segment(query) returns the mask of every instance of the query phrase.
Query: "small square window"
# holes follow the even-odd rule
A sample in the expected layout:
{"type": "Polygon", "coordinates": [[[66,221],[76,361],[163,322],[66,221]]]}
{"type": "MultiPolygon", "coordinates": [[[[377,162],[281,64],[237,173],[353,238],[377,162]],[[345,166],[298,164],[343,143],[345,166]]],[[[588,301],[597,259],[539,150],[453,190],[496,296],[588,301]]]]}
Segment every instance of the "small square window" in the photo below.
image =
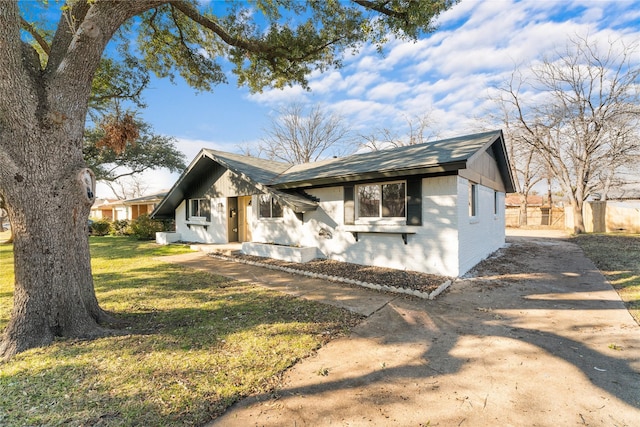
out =
{"type": "Polygon", "coordinates": [[[208,221],[210,221],[210,203],[208,199],[204,198],[199,198],[197,199],[190,199],[189,201],[188,210],[189,208],[188,215],[190,217],[197,217],[201,218],[204,217],[208,221]]]}

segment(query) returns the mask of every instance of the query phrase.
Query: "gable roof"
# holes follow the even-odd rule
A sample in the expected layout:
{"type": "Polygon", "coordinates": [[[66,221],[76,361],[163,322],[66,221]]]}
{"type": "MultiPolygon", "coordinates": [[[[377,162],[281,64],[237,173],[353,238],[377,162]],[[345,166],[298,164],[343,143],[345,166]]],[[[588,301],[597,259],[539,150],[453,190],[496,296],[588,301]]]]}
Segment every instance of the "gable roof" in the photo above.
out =
{"type": "Polygon", "coordinates": [[[261,192],[271,194],[296,212],[303,212],[315,209],[318,203],[299,194],[293,194],[291,190],[300,190],[308,187],[360,181],[374,179],[390,179],[404,176],[437,174],[465,169],[473,159],[489,149],[496,161],[507,192],[513,192],[513,182],[505,147],[502,131],[498,130],[391,149],[356,154],[346,157],[329,159],[317,162],[295,165],[236,154],[206,149],[202,149],[152,214],[155,218],[172,216],[175,209],[182,201],[190,185],[201,182],[204,177],[211,173],[211,165],[212,161],[237,174],[261,192]]]}
{"type": "Polygon", "coordinates": [[[369,179],[390,178],[411,175],[431,174],[467,168],[467,162],[472,161],[475,156],[492,147],[500,169],[504,173],[503,180],[507,188],[513,187],[501,130],[488,132],[384,150],[360,153],[345,157],[292,166],[270,183],[277,188],[297,188],[341,182],[359,181],[369,179]]]}

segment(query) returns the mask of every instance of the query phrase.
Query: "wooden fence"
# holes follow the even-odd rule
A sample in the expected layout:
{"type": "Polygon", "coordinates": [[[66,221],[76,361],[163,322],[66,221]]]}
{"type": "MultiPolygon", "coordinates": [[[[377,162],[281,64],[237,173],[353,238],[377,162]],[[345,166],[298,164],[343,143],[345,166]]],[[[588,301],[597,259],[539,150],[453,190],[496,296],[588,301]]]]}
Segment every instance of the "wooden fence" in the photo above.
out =
{"type": "MultiPolygon", "coordinates": [[[[534,206],[527,209],[527,226],[545,226],[551,228],[556,228],[561,229],[565,227],[565,217],[564,208],[556,207],[551,208],[547,207],[534,206]]],[[[520,207],[507,206],[505,212],[505,222],[507,227],[518,227],[526,225],[521,222],[520,207]]]]}
{"type": "MultiPolygon", "coordinates": [[[[586,232],[611,232],[640,233],[640,201],[597,201],[592,202],[585,202],[583,206],[583,218],[586,232]]],[[[573,229],[573,214],[571,209],[567,207],[567,213],[565,217],[565,227],[569,229],[573,229]]]]}

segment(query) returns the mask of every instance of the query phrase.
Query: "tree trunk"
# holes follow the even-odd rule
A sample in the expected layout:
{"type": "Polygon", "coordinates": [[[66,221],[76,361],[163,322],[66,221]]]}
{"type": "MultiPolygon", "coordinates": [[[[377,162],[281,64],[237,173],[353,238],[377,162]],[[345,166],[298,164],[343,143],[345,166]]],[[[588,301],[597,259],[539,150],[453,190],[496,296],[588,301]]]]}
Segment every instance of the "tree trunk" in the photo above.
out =
{"type": "Polygon", "coordinates": [[[76,97],[79,92],[70,87],[71,93],[59,93],[33,108],[26,104],[24,110],[12,111],[2,120],[4,127],[0,126],[0,142],[5,151],[0,153],[0,159],[4,155],[4,162],[0,162],[0,184],[14,235],[15,290],[13,312],[0,344],[0,358],[8,359],[15,354],[30,348],[47,345],[56,337],[88,338],[104,335],[106,331],[98,324],[110,318],[99,306],[94,291],[89,252],[87,221],[94,198],[95,182],[92,172],[85,168],[82,150],[82,141],[88,89],[84,99],[76,97]]]}
{"type": "MultiPolygon", "coordinates": [[[[29,150],[34,159],[39,158],[37,164],[27,156],[22,170],[15,174],[13,185],[9,185],[4,189],[14,234],[15,291],[13,312],[0,346],[0,356],[6,358],[30,348],[47,345],[57,336],[64,337],[85,338],[96,337],[105,333],[98,323],[108,320],[109,316],[99,307],[94,290],[90,262],[87,219],[94,199],[92,192],[94,182],[86,182],[92,175],[83,168],[82,154],[80,150],[74,156],[76,161],[69,161],[71,152],[61,155],[52,152],[45,160],[41,157],[54,136],[50,134],[31,141],[29,150]]],[[[64,153],[63,147],[73,145],[66,141],[58,145],[64,153]]]]}
{"type": "Polygon", "coordinates": [[[519,226],[527,226],[528,224],[528,196],[525,194],[521,194],[520,197],[520,201],[519,222],[519,226]]]}
{"type": "Polygon", "coordinates": [[[62,16],[46,56],[46,67],[42,69],[42,58],[32,46],[21,40],[21,20],[18,2],[0,2],[0,45],[3,49],[0,61],[0,186],[14,235],[15,290],[13,311],[0,343],[0,358],[8,358],[29,348],[47,345],[56,337],[89,338],[106,334],[100,323],[111,319],[99,306],[95,294],[91,271],[87,221],[94,198],[95,176],[86,167],[82,151],[83,133],[93,77],[105,47],[118,27],[130,17],[161,2],[69,2],[70,15],[79,18],[73,25],[62,16]]]}
{"type": "Polygon", "coordinates": [[[574,234],[579,234],[584,233],[586,229],[585,229],[583,213],[583,203],[576,201],[572,201],[573,217],[573,230],[574,234]]]}

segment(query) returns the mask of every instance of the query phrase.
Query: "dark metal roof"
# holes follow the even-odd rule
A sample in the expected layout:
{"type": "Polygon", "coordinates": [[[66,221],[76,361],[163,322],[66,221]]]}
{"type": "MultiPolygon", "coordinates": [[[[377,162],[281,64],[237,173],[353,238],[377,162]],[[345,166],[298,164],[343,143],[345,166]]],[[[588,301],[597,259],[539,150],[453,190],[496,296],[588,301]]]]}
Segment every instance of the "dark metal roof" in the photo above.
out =
{"type": "Polygon", "coordinates": [[[172,218],[176,208],[184,199],[189,197],[189,191],[192,186],[201,185],[212,172],[216,164],[235,173],[248,183],[256,188],[257,192],[268,193],[297,213],[313,210],[317,209],[317,202],[298,195],[275,190],[264,184],[272,181],[289,168],[290,164],[230,153],[207,149],[202,149],[196,157],[152,213],[152,217],[159,218],[172,218]]]}
{"type": "Polygon", "coordinates": [[[267,183],[272,181],[287,170],[293,166],[290,164],[231,153],[207,149],[203,149],[201,153],[210,158],[222,166],[256,183],[267,183]]]}
{"type": "Polygon", "coordinates": [[[271,194],[296,212],[303,212],[316,209],[318,203],[298,194],[291,194],[291,190],[303,189],[309,187],[375,179],[384,179],[413,175],[427,175],[455,171],[466,168],[468,162],[476,156],[489,149],[493,151],[507,192],[513,192],[513,181],[506,152],[502,131],[498,130],[392,149],[356,154],[345,157],[298,165],[294,165],[236,154],[204,149],[200,152],[152,214],[155,217],[172,217],[175,209],[187,195],[190,186],[203,181],[203,177],[211,173],[212,161],[235,173],[252,185],[260,192],[271,194]]]}

